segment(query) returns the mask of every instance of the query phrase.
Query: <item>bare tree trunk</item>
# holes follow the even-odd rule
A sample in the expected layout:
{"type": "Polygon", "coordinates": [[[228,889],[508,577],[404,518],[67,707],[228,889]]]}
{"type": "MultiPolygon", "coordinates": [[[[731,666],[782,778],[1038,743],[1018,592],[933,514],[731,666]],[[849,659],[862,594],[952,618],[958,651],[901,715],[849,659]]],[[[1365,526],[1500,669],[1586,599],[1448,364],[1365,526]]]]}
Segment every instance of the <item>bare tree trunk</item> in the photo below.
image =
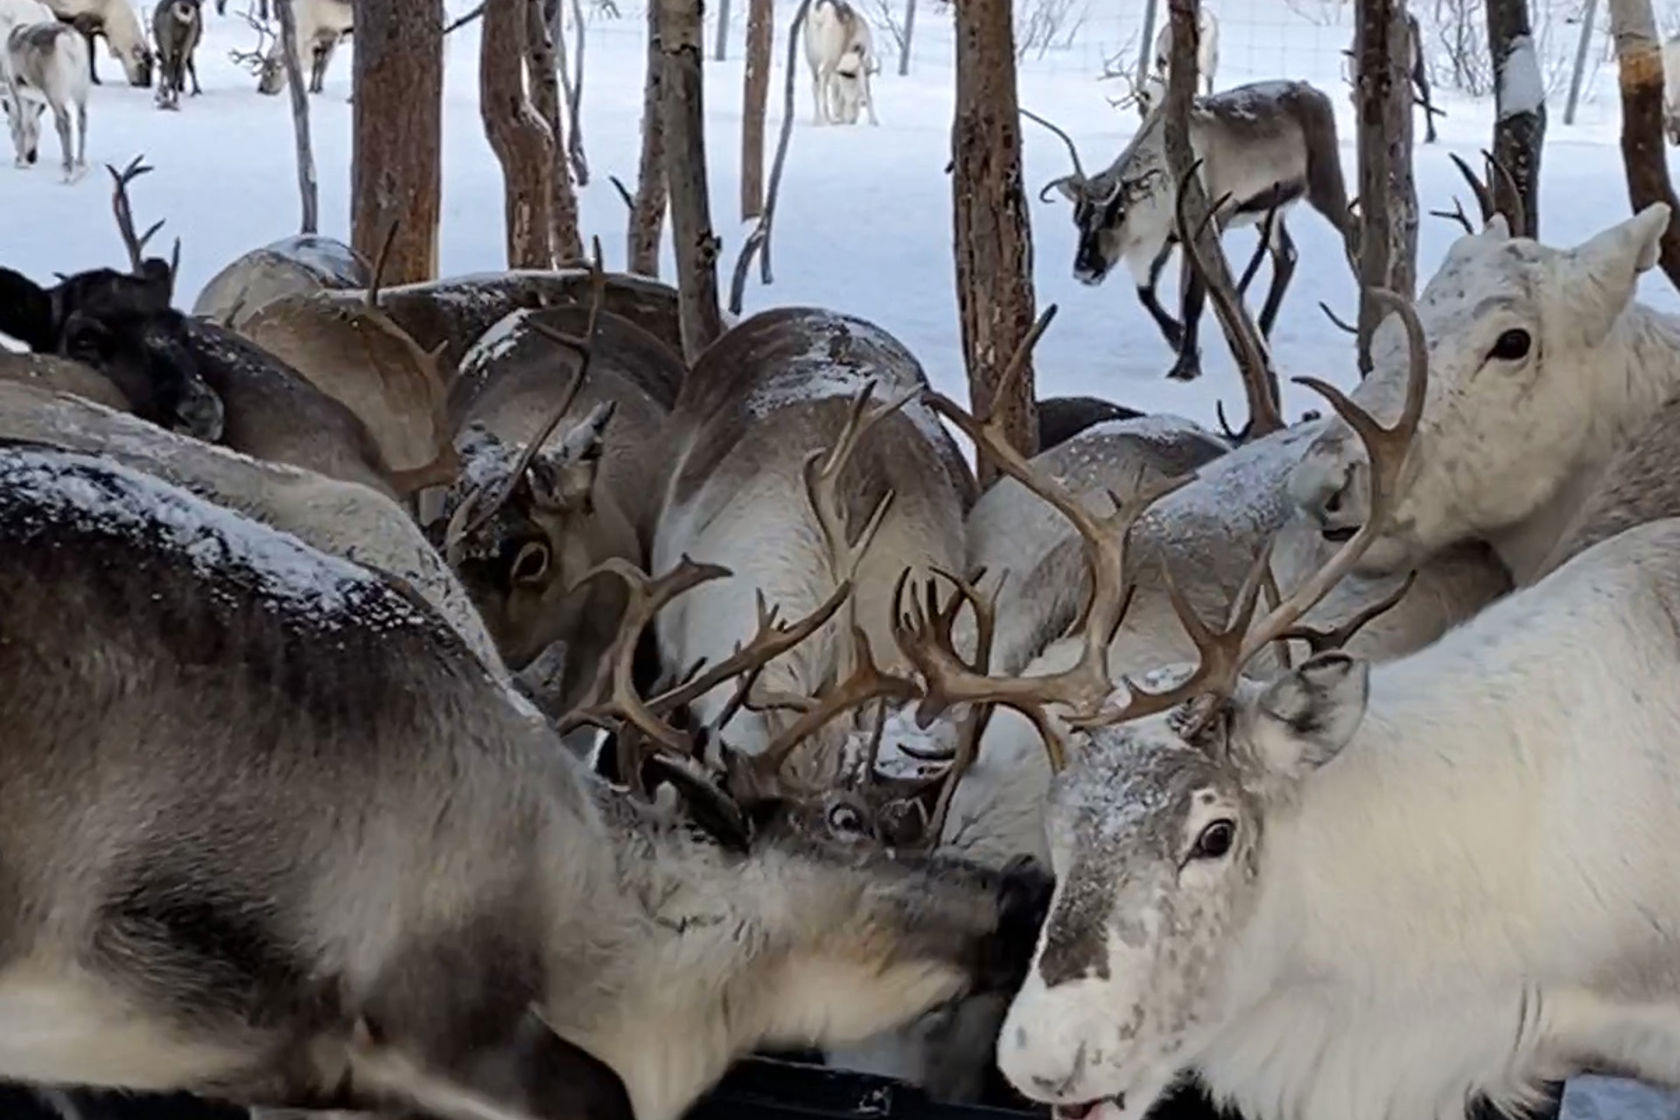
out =
{"type": "Polygon", "coordinates": [[[730,24],[730,0],[718,0],[714,55],[715,60],[722,61],[726,59],[727,36],[730,24]]]}
{"type": "Polygon", "coordinates": [[[1531,30],[1527,0],[1487,0],[1489,48],[1493,66],[1497,109],[1493,140],[1493,155],[1510,175],[1494,175],[1489,185],[1496,209],[1505,214],[1515,236],[1538,237],[1538,195],[1543,144],[1547,120],[1543,83],[1531,30]],[[1518,215],[1525,219],[1521,225],[1511,220],[1518,215]],[[1517,193],[1516,199],[1511,198],[1513,187],[1517,193]]]}
{"type": "Polygon", "coordinates": [[[527,35],[528,63],[534,107],[555,140],[550,172],[551,194],[550,202],[551,244],[558,261],[580,261],[583,255],[579,229],[578,206],[567,161],[561,154],[562,127],[554,45],[543,12],[543,0],[527,0],[527,35]]]}
{"type": "Polygon", "coordinates": [[[527,7],[511,0],[491,0],[483,18],[480,65],[480,110],[487,137],[503,170],[507,261],[509,268],[552,268],[553,264],[551,201],[554,139],[525,94],[524,71],[527,55],[527,7]]]}
{"type": "Polygon", "coordinates": [[[898,71],[899,76],[905,76],[909,74],[911,54],[917,7],[917,0],[906,0],[906,9],[905,13],[898,71]]]}
{"type": "MultiPolygon", "coordinates": [[[[1654,202],[1663,201],[1679,214],[1680,207],[1671,182],[1666,161],[1663,127],[1663,66],[1660,42],[1650,0],[1610,0],[1611,31],[1616,47],[1622,110],[1621,145],[1631,205],[1635,213],[1654,202]]],[[[1661,240],[1661,265],[1670,282],[1680,289],[1680,221],[1671,221],[1661,240]]]]}
{"type": "Polygon", "coordinates": [[[286,2],[280,5],[281,46],[287,73],[296,149],[297,172],[301,202],[300,233],[313,234],[318,233],[318,199],[317,178],[311,142],[307,91],[298,58],[296,20],[292,5],[286,2]]]}
{"type": "Polygon", "coordinates": [[[691,362],[723,332],[716,271],[720,245],[710,222],[707,166],[705,150],[702,51],[702,0],[656,0],[661,10],[662,98],[666,145],[665,174],[670,194],[673,246],[676,263],[681,333],[686,358],[691,362]]]}
{"type": "Polygon", "coordinates": [[[375,259],[394,221],[399,225],[388,255],[384,282],[391,285],[428,280],[437,277],[441,182],[441,117],[444,9],[442,0],[356,0],[353,69],[352,244],[369,262],[375,259]]]}
{"type": "Polygon", "coordinates": [[[764,154],[767,106],[774,27],[774,0],[749,0],[749,7],[744,74],[741,176],[741,220],[747,221],[761,216],[764,205],[764,154]]]}
{"type": "Polygon", "coordinates": [[[1386,287],[1408,297],[1415,292],[1418,209],[1412,169],[1413,129],[1413,97],[1410,79],[1410,36],[1404,0],[1358,0],[1355,57],[1358,114],[1359,224],[1357,271],[1362,285],[1358,321],[1358,358],[1361,377],[1371,371],[1370,339],[1383,311],[1367,292],[1370,287],[1386,287]]]}
{"type": "Polygon", "coordinates": [[[582,96],[584,87],[586,36],[586,24],[580,0],[572,0],[574,24],[574,57],[571,82],[568,91],[568,127],[566,141],[566,150],[578,185],[585,188],[589,182],[589,169],[584,147],[582,125],[582,96]]]}
{"type": "MultiPolygon", "coordinates": [[[[1037,450],[1037,429],[1033,373],[1030,365],[1013,385],[1010,399],[995,399],[998,383],[1013,353],[1030,331],[1035,317],[1031,239],[1024,193],[1011,0],[963,0],[954,6],[956,30],[956,105],[952,136],[955,269],[963,348],[972,409],[979,416],[993,415],[1002,424],[1012,447],[1029,456],[1037,450]]],[[[997,466],[983,458],[977,465],[982,488],[998,476],[997,466]]]]}
{"type": "Polygon", "coordinates": [[[630,211],[627,239],[627,268],[632,273],[658,278],[659,273],[659,250],[668,195],[665,167],[665,130],[663,108],[663,37],[661,31],[661,7],[658,0],[649,0],[647,7],[647,46],[637,190],[633,197],[614,179],[630,211]]]}

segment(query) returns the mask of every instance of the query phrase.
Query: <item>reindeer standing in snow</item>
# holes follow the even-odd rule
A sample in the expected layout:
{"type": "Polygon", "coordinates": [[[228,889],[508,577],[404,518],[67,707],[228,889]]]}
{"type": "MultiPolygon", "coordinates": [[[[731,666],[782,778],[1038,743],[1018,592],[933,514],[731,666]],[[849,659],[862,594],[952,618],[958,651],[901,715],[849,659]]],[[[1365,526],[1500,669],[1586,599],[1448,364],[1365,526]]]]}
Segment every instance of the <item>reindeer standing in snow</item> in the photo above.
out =
{"type": "Polygon", "coordinates": [[[0,66],[5,87],[0,99],[9,123],[18,167],[32,166],[37,160],[41,117],[50,106],[60,142],[64,183],[72,182],[84,175],[89,85],[86,70],[87,46],[72,29],[56,21],[14,24],[6,34],[0,66]],[[72,148],[72,111],[74,107],[76,143],[72,148]]]}
{"type": "MultiPolygon", "coordinates": [[[[275,0],[291,4],[295,23],[297,58],[300,73],[308,73],[308,93],[319,93],[323,91],[325,74],[338,45],[353,29],[354,6],[351,0],[275,0]]],[[[259,34],[258,48],[253,52],[233,52],[232,59],[250,69],[258,78],[258,93],[275,96],[286,87],[287,73],[281,39],[263,21],[248,17],[251,25],[259,34]]]]}
{"type": "MultiPolygon", "coordinates": [[[[1146,119],[1153,108],[1164,102],[1171,55],[1171,24],[1169,20],[1162,25],[1156,37],[1151,67],[1142,86],[1132,98],[1141,117],[1146,119]]],[[[1203,94],[1213,94],[1219,55],[1219,22],[1213,12],[1205,7],[1198,7],[1199,31],[1196,59],[1197,81],[1203,94]]],[[[1126,103],[1124,98],[1116,103],[1117,107],[1126,103]]],[[[1112,73],[1116,78],[1124,74],[1112,73]]]]}
{"type": "Polygon", "coordinates": [[[187,75],[191,75],[194,97],[201,94],[194,56],[203,32],[202,0],[161,0],[153,14],[153,24],[159,70],[157,82],[157,103],[160,108],[178,108],[178,98],[185,88],[187,75]]]}
{"type": "Polygon", "coordinates": [[[877,125],[870,78],[880,67],[873,54],[872,37],[867,20],[845,0],[816,0],[809,9],[803,35],[806,58],[812,74],[813,122],[818,125],[833,123],[856,124],[860,105],[867,109],[870,124],[877,125]]]}
{"type": "Polygon", "coordinates": [[[104,36],[112,57],[118,59],[130,84],[137,87],[151,86],[154,58],[147,44],[141,20],[128,0],[44,0],[58,18],[76,29],[84,38],[87,48],[86,62],[89,80],[93,85],[101,84],[96,67],[95,39],[104,36]]]}

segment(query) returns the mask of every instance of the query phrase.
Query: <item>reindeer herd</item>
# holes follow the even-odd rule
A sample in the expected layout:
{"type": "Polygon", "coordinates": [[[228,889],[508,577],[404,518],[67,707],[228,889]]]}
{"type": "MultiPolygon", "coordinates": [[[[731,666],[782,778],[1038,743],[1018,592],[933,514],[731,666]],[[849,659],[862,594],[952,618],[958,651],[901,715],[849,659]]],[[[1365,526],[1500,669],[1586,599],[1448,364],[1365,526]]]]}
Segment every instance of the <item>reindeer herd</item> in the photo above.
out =
{"type": "MultiPolygon", "coordinates": [[[[201,93],[194,56],[203,35],[203,0],[158,0],[151,14],[151,40],[130,0],[0,0],[0,107],[7,119],[17,168],[26,168],[38,162],[41,120],[50,109],[60,143],[64,181],[76,181],[86,172],[85,151],[91,86],[99,85],[95,41],[103,37],[111,56],[120,61],[129,84],[138,87],[155,86],[157,107],[177,110],[190,76],[193,96],[201,93]]],[[[308,74],[310,93],[321,93],[325,73],[337,45],[352,32],[354,0],[276,0],[290,4],[295,24],[299,72],[308,74]]],[[[248,13],[244,17],[260,36],[256,52],[235,52],[235,60],[247,66],[258,80],[258,92],[275,95],[285,87],[287,68],[277,34],[269,28],[266,0],[261,19],[248,13]]],[[[226,0],[218,0],[218,15],[226,0]]]]}

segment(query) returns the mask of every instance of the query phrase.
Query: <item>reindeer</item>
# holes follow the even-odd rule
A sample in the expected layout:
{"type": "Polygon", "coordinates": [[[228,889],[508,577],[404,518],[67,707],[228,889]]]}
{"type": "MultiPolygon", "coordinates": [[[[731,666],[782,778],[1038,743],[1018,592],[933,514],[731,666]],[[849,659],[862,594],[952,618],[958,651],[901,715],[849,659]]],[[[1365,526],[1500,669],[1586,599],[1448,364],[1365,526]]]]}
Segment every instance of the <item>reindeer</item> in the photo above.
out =
{"type": "Polygon", "coordinates": [[[682,359],[633,325],[592,304],[592,309],[564,308],[515,313],[467,354],[447,410],[463,469],[438,510],[426,518],[432,538],[469,590],[510,666],[523,670],[556,641],[565,643],[565,657],[552,706],[574,706],[619,627],[625,605],[625,590],[612,580],[579,582],[582,574],[610,560],[644,564],[671,453],[664,430],[672,399],[663,395],[666,379],[680,375],[682,359]]]}
{"type": "MultiPolygon", "coordinates": [[[[559,745],[553,731],[490,676],[427,605],[387,580],[153,478],[87,455],[15,446],[0,453],[0,610],[13,637],[0,648],[0,713],[14,729],[0,771],[16,803],[0,825],[15,902],[0,919],[0,1002],[29,1019],[31,1046],[11,1048],[5,1078],[149,1091],[182,1089],[249,1104],[423,1112],[444,1116],[673,1120],[740,1055],[764,1043],[836,1040],[881,1029],[964,992],[1013,986],[1049,885],[1032,866],[1001,875],[952,860],[895,858],[778,839],[776,823],[798,807],[735,803],[686,783],[695,816],[609,788],[559,745]],[[731,808],[750,826],[734,833],[699,823],[731,808]]],[[[615,674],[611,687],[629,721],[675,740],[647,758],[679,772],[693,749],[615,674]]],[[[635,622],[713,571],[690,563],[656,581],[622,570],[637,592],[635,622]]],[[[782,638],[771,632],[745,668],[782,638]]]]}
{"type": "MultiPolygon", "coordinates": [[[[1267,338],[1294,270],[1297,253],[1284,223],[1288,210],[1303,197],[1347,240],[1354,233],[1341,169],[1334,115],[1328,96],[1306,82],[1282,81],[1243,85],[1195,100],[1188,124],[1193,155],[1205,163],[1203,185],[1218,205],[1212,220],[1219,231],[1266,220],[1261,237],[1274,265],[1271,282],[1259,319],[1260,333],[1267,338]]],[[[1181,319],[1174,320],[1155,297],[1158,278],[1179,240],[1174,224],[1176,184],[1166,166],[1163,113],[1155,110],[1109,167],[1092,178],[1085,175],[1072,138],[1047,120],[1022,111],[1063,139],[1073,160],[1074,172],[1049,182],[1039,194],[1042,201],[1053,188],[1073,204],[1073,222],[1080,233],[1072,270],[1081,283],[1097,286],[1122,259],[1132,271],[1139,299],[1178,356],[1168,377],[1189,381],[1198,374],[1197,332],[1206,290],[1194,273],[1181,269],[1181,319]]]]}
{"type": "Polygon", "coordinates": [[[154,57],[146,42],[143,26],[129,0],[43,0],[57,17],[80,33],[85,42],[88,79],[92,85],[102,84],[97,72],[95,38],[105,37],[109,54],[120,62],[130,86],[151,87],[154,57]]]}
{"type": "MultiPolygon", "coordinates": [[[[920,366],[896,339],[862,320],[808,308],[782,308],[749,317],[708,348],[682,385],[664,442],[672,464],[650,556],[657,570],[683,555],[728,566],[735,576],[698,590],[657,622],[660,660],[677,673],[703,657],[714,661],[750,632],[753,617],[766,608],[798,613],[814,607],[837,586],[849,584],[856,590],[848,614],[764,670],[757,696],[811,695],[847,675],[847,665],[870,659],[864,648],[889,651],[890,587],[901,572],[940,569],[960,574],[964,556],[963,517],[975,498],[973,477],[947,431],[913,399],[927,384],[920,366]],[[771,526],[781,544],[764,547],[771,526]]],[[[784,755],[803,743],[777,711],[753,710],[755,703],[735,713],[725,728],[736,747],[749,754],[784,755]]],[[[801,782],[838,762],[825,746],[801,752],[801,782]]],[[[716,689],[695,699],[696,718],[708,722],[727,706],[728,692],[716,689]]]]}
{"type": "Polygon", "coordinates": [[[808,11],[804,29],[805,56],[812,75],[813,123],[819,125],[835,123],[856,124],[859,102],[867,108],[871,125],[877,124],[869,77],[879,69],[872,48],[872,36],[866,19],[846,0],[815,0],[808,11]]]}
{"type": "Polygon", "coordinates": [[[41,115],[50,107],[60,143],[64,183],[76,182],[85,172],[88,85],[82,74],[83,42],[69,29],[54,21],[14,24],[4,37],[4,58],[0,62],[0,79],[5,79],[0,105],[8,119],[18,168],[37,163],[41,115]],[[75,111],[76,144],[72,148],[72,106],[75,111]]]}
{"type": "Polygon", "coordinates": [[[1110,421],[1142,418],[1145,414],[1136,410],[1094,397],[1056,397],[1042,399],[1036,402],[1038,448],[1040,452],[1047,451],[1094,425],[1110,421]]]}
{"type": "MultiPolygon", "coordinates": [[[[105,456],[127,467],[147,473],[297,537],[310,546],[398,578],[425,598],[499,680],[508,673],[465,591],[404,509],[375,490],[286,465],[265,462],[183,435],[174,434],[79,397],[49,382],[14,384],[0,381],[0,439],[20,440],[105,456]]],[[[6,363],[0,360],[0,379],[6,376],[6,363]]]]}
{"type": "MultiPolygon", "coordinates": [[[[107,379],[84,363],[53,354],[19,353],[0,347],[0,380],[34,385],[60,392],[72,394],[119,411],[133,412],[133,405],[129,398],[107,379]]],[[[5,272],[0,271],[0,284],[4,284],[5,272]]]]}
{"type": "MultiPolygon", "coordinates": [[[[1360,559],[1359,572],[1374,575],[1402,572],[1453,543],[1479,539],[1492,544],[1518,585],[1531,583],[1613,455],[1630,441],[1664,402],[1680,392],[1680,321],[1633,300],[1639,275],[1656,263],[1670,208],[1658,202],[1567,251],[1511,236],[1504,216],[1493,212],[1484,187],[1463,167],[1484,203],[1485,226],[1456,240],[1417,301],[1436,385],[1418,435],[1419,451],[1391,520],[1360,559]]],[[[1348,427],[1334,420],[1302,458],[1289,483],[1291,496],[1330,542],[1346,539],[1364,520],[1358,480],[1366,468],[1348,427]]],[[[1385,327],[1372,338],[1373,371],[1352,392],[1353,399],[1369,409],[1391,408],[1402,372],[1397,333],[1385,327]]]]}
{"type": "Polygon", "coordinates": [[[371,283],[371,266],[345,243],[315,233],[287,237],[246,253],[232,261],[208,281],[193,303],[192,314],[235,330],[272,301],[288,295],[349,288],[366,289],[371,283]]]}
{"type": "MultiPolygon", "coordinates": [[[[1147,119],[1153,109],[1164,102],[1171,55],[1171,25],[1169,21],[1162,24],[1155,40],[1151,67],[1144,79],[1143,86],[1129,98],[1122,98],[1116,105],[1124,105],[1128,100],[1135,104],[1141,118],[1147,119]]],[[[1196,77],[1204,95],[1212,95],[1218,62],[1219,22],[1213,12],[1206,8],[1198,8],[1198,39],[1196,57],[1196,77]]],[[[1124,73],[1109,67],[1106,77],[1125,77],[1124,73]]]]}
{"type": "MultiPolygon", "coordinates": [[[[238,333],[289,365],[322,392],[348,407],[367,427],[379,449],[396,491],[405,494],[453,482],[461,466],[452,442],[445,400],[453,374],[441,364],[442,347],[427,353],[379,306],[379,280],[386,254],[376,264],[362,304],[348,308],[328,303],[315,292],[301,292],[271,300],[243,322],[238,333]]],[[[396,228],[394,222],[384,245],[387,252],[396,228]]]]}
{"type": "MultiPolygon", "coordinates": [[[[339,42],[353,30],[353,0],[278,0],[292,5],[295,28],[298,66],[301,74],[306,68],[309,74],[308,93],[323,93],[325,73],[339,42]]],[[[231,52],[231,60],[246,66],[258,79],[258,93],[274,95],[284,90],[287,80],[287,71],[279,37],[262,21],[248,15],[247,20],[260,36],[256,52],[231,52]]]]}
{"type": "Polygon", "coordinates": [[[194,97],[201,94],[194,57],[203,29],[202,0],[163,0],[153,12],[153,30],[160,72],[157,88],[157,103],[160,108],[178,108],[178,96],[184,91],[187,73],[191,73],[194,97]]]}
{"type": "MultiPolygon", "coordinates": [[[[1308,604],[1354,566],[1396,507],[1425,400],[1409,390],[1399,423],[1387,430],[1345,400],[1336,409],[1366,443],[1369,517],[1314,580],[1250,626],[1260,581],[1249,581],[1223,628],[1197,627],[1201,659],[1127,684],[1122,698],[1066,688],[1016,696],[1021,707],[1050,703],[1097,715],[1053,789],[1048,825],[1058,891],[1030,974],[999,1035],[999,1065],[1016,1088],[1070,1116],[1141,1117],[1169,1083],[1191,1070],[1221,1099],[1258,1120],[1378,1114],[1415,1120],[1456,1114],[1475,1095],[1508,1113],[1535,1100],[1539,1082],[1595,1065],[1669,1085],[1680,1079],[1667,1038],[1679,993],[1653,964],[1673,956],[1673,890],[1665,875],[1628,857],[1645,837],[1663,832],[1676,797],[1665,743],[1676,717],[1673,549],[1680,545],[1680,521],[1653,522],[1604,540],[1411,657],[1374,667],[1342,652],[1325,652],[1265,683],[1242,678],[1246,659],[1294,626],[1308,604]],[[1546,820],[1527,843],[1489,844],[1539,815],[1546,820]]],[[[969,678],[951,692],[965,698],[997,691],[969,678]]]]}
{"type": "MultiPolygon", "coordinates": [[[[467,352],[489,329],[515,311],[557,306],[586,306],[593,282],[590,268],[550,270],[521,270],[465,275],[391,287],[380,293],[381,307],[426,351],[444,345],[443,358],[447,366],[459,366],[467,352]]],[[[682,353],[676,289],[647,277],[629,274],[608,274],[603,309],[634,324],[682,353]]],[[[365,293],[347,289],[328,292],[323,299],[347,308],[365,301],[365,293]]]]}

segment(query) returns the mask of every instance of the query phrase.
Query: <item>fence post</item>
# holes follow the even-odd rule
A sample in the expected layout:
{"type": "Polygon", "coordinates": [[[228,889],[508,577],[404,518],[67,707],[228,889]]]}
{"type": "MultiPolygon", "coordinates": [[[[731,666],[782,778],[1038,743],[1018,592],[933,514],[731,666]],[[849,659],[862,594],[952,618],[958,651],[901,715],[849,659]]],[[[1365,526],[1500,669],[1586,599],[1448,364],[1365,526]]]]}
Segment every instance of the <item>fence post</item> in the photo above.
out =
{"type": "Polygon", "coordinates": [[[1585,8],[1582,20],[1582,29],[1574,64],[1564,115],[1564,123],[1569,126],[1574,123],[1579,95],[1593,31],[1597,0],[1585,0],[1585,8]]]}

